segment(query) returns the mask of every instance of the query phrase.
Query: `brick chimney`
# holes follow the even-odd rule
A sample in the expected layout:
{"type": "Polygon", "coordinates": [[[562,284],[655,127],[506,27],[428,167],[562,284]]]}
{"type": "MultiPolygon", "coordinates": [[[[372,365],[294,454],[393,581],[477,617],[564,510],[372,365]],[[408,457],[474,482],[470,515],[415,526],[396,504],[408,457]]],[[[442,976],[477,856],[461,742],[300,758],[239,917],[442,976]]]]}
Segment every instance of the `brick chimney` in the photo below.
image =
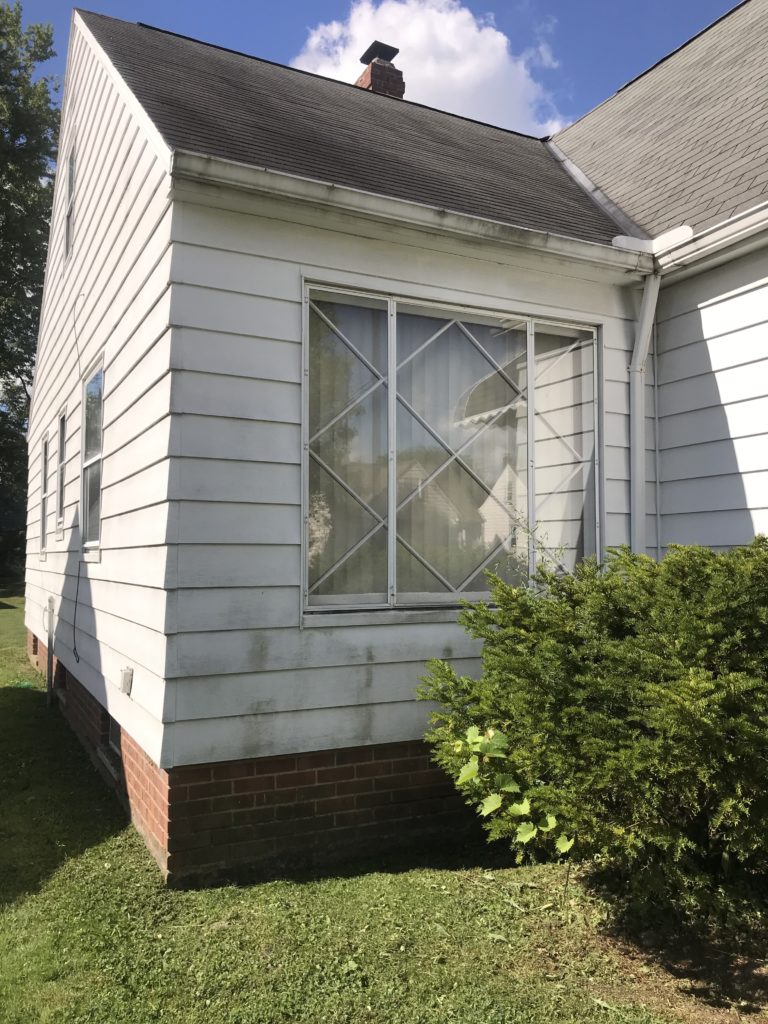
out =
{"type": "Polygon", "coordinates": [[[359,60],[367,67],[355,83],[359,88],[396,98],[404,98],[405,84],[402,73],[390,62],[399,53],[399,49],[388,45],[376,40],[369,47],[359,60]]]}

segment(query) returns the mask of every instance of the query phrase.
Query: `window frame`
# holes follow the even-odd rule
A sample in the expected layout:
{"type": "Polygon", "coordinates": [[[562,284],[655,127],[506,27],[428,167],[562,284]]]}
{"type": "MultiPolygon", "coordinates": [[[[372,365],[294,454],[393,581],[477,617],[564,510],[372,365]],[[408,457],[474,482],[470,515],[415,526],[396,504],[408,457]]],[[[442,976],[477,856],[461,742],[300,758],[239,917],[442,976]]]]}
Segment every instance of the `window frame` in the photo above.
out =
{"type": "Polygon", "coordinates": [[[57,536],[63,536],[64,528],[64,491],[66,483],[65,476],[66,452],[67,411],[65,407],[59,411],[57,419],[58,433],[56,475],[56,526],[57,536]]]}
{"type": "MultiPolygon", "coordinates": [[[[300,626],[327,623],[331,615],[339,621],[391,621],[392,617],[405,621],[455,619],[464,601],[487,597],[487,591],[483,594],[467,593],[448,595],[443,599],[436,595],[421,603],[397,603],[397,594],[392,589],[393,572],[397,543],[388,537],[387,603],[347,603],[309,604],[309,570],[308,547],[310,443],[309,434],[309,312],[313,293],[382,301],[387,303],[388,380],[396,380],[396,312],[398,304],[463,317],[494,317],[503,320],[517,320],[526,325],[526,365],[534,365],[534,327],[565,328],[590,332],[592,348],[594,459],[594,545],[598,557],[602,557],[604,491],[602,450],[603,430],[602,334],[599,324],[522,312],[518,309],[490,309],[481,305],[465,305],[393,292],[339,285],[329,281],[304,279],[302,293],[301,506],[301,555],[300,626]]],[[[388,463],[390,480],[394,471],[397,443],[392,425],[396,420],[397,388],[388,388],[388,463]]],[[[534,437],[535,405],[535,384],[531,381],[531,401],[527,401],[528,438],[534,437]]],[[[396,487],[390,484],[386,523],[396,522],[397,506],[396,487]]],[[[528,524],[535,523],[536,488],[528,486],[528,524]]],[[[536,472],[535,447],[529,452],[528,480],[532,481],[536,472]]],[[[529,545],[529,572],[536,567],[532,540],[529,545]]]]}
{"type": "Polygon", "coordinates": [[[101,510],[102,476],[100,472],[99,499],[99,519],[97,540],[86,541],[87,527],[86,470],[97,462],[103,463],[103,421],[105,390],[105,381],[103,356],[99,356],[83,377],[81,388],[81,434],[80,457],[80,512],[81,546],[86,555],[90,554],[97,555],[100,550],[101,538],[101,510]],[[86,425],[87,387],[100,371],[102,375],[102,386],[100,408],[100,445],[98,454],[86,459],[86,425]]]}
{"type": "Polygon", "coordinates": [[[41,451],[40,455],[41,463],[40,518],[39,552],[41,559],[45,559],[48,550],[47,541],[47,525],[49,513],[49,470],[48,466],[50,458],[50,433],[46,431],[41,440],[41,451]]]}

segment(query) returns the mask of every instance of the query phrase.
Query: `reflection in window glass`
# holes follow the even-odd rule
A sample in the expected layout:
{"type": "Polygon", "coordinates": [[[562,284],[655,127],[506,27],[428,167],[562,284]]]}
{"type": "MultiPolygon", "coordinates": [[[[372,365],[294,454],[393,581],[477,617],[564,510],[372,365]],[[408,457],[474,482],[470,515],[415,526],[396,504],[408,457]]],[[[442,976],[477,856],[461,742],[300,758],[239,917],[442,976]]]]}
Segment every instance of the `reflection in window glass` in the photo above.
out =
{"type": "Polygon", "coordinates": [[[99,369],[87,381],[84,390],[84,429],[82,521],[83,541],[86,546],[98,544],[100,533],[101,466],[102,450],[103,370],[99,369]]]}
{"type": "Polygon", "coordinates": [[[594,392],[594,332],[477,315],[436,311],[380,299],[312,293],[309,317],[309,355],[307,604],[329,605],[453,603],[486,593],[488,569],[515,583],[526,582],[536,553],[566,570],[596,547],[594,392]]]}
{"type": "Polygon", "coordinates": [[[535,502],[536,538],[540,556],[553,565],[571,572],[578,560],[595,552],[595,497],[594,360],[592,335],[588,332],[548,325],[535,325],[535,502]]]}
{"type": "Polygon", "coordinates": [[[353,602],[382,603],[387,601],[387,507],[388,455],[387,304],[383,300],[355,306],[354,300],[318,301],[311,303],[309,327],[309,433],[308,588],[312,604],[335,603],[346,596],[353,602]]]}
{"type": "Polygon", "coordinates": [[[49,485],[48,479],[49,449],[49,441],[47,436],[42,441],[41,462],[41,496],[40,519],[40,548],[41,552],[45,551],[47,546],[48,495],[49,485]]]}
{"type": "Polygon", "coordinates": [[[62,413],[59,418],[58,444],[57,465],[57,522],[62,525],[64,516],[64,497],[65,475],[66,451],[66,415],[62,413]]]}
{"type": "Polygon", "coordinates": [[[65,217],[65,257],[68,256],[72,248],[74,229],[74,207],[76,164],[74,145],[70,151],[67,167],[67,201],[65,217]]]}
{"type": "Polygon", "coordinates": [[[467,594],[488,589],[482,570],[490,568],[512,581],[521,581],[528,569],[528,539],[520,527],[526,518],[526,329],[510,328],[496,320],[454,319],[420,315],[405,308],[397,313],[397,450],[396,457],[398,561],[397,588],[400,601],[423,601],[431,594],[467,594]]]}

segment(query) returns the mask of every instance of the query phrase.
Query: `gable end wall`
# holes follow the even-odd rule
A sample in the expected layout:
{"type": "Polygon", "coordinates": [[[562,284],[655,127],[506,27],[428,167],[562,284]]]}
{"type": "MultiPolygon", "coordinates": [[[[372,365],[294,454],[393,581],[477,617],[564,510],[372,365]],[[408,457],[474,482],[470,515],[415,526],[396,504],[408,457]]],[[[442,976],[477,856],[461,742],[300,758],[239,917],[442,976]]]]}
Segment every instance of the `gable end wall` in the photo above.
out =
{"type": "Polygon", "coordinates": [[[137,118],[131,97],[74,15],[60,138],[60,171],[55,192],[29,432],[29,473],[26,587],[26,624],[33,634],[48,643],[46,605],[53,598],[52,642],[55,655],[156,760],[160,758],[166,653],[165,620],[166,610],[170,396],[170,227],[169,162],[137,118]],[[82,560],[81,509],[82,380],[99,358],[104,368],[103,446],[100,549],[98,560],[82,560]],[[67,161],[74,145],[76,162],[73,245],[68,257],[64,251],[67,161]],[[66,413],[66,449],[63,523],[59,528],[56,504],[59,415],[66,413]],[[43,436],[49,436],[47,545],[41,553],[41,449],[43,436]],[[130,700],[117,689],[121,668],[134,667],[134,685],[130,700]]]}

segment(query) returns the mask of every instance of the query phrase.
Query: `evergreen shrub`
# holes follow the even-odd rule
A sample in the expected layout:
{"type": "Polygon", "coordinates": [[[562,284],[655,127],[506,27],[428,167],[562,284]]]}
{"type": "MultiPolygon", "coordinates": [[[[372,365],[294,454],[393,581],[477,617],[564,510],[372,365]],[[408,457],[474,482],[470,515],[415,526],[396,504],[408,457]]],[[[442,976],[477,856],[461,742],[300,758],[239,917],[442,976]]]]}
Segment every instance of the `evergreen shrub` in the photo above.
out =
{"type": "Polygon", "coordinates": [[[758,536],[751,545],[720,553],[698,546],[673,547],[661,562],[620,549],[611,552],[604,566],[587,559],[568,577],[542,569],[531,587],[513,587],[490,575],[492,603],[467,606],[460,617],[468,633],[482,642],[481,678],[459,677],[447,662],[431,661],[419,696],[437,703],[428,737],[436,758],[483,817],[490,837],[508,840],[520,861],[565,855],[598,863],[625,881],[625,890],[639,903],[673,906],[686,917],[699,915],[731,879],[756,880],[768,869],[768,539],[758,536]]]}

